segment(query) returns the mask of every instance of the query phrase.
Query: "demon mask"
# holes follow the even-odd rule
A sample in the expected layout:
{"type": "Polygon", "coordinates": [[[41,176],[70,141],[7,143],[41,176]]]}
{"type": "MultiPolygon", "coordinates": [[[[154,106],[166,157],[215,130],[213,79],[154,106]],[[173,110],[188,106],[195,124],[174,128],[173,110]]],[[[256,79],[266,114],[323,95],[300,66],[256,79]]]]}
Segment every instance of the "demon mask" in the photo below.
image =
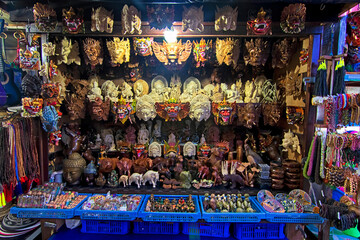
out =
{"type": "Polygon", "coordinates": [[[120,40],[120,38],[116,37],[115,36],[113,41],[107,41],[107,46],[110,54],[111,60],[111,65],[114,66],[119,66],[123,63],[125,62],[129,62],[130,58],[130,44],[129,39],[124,40],[120,40]]]}
{"type": "Polygon", "coordinates": [[[265,11],[262,7],[257,14],[257,15],[256,19],[254,16],[250,16],[249,20],[247,23],[247,35],[270,35],[272,34],[271,27],[271,22],[272,24],[271,17],[269,11],[265,11]]]}
{"type": "Polygon", "coordinates": [[[193,51],[194,59],[196,62],[196,67],[201,67],[205,66],[205,62],[208,61],[209,55],[208,57],[209,51],[212,47],[212,40],[206,42],[203,38],[199,41],[201,42],[193,41],[193,47],[194,47],[193,51]]]}
{"type": "Polygon", "coordinates": [[[306,9],[305,4],[299,3],[295,3],[297,4],[291,4],[283,9],[281,16],[280,22],[280,26],[283,31],[284,32],[293,34],[300,33],[305,27],[306,9]]]}
{"type": "Polygon", "coordinates": [[[84,33],[85,31],[84,21],[83,16],[83,9],[78,9],[78,11],[76,13],[75,11],[71,6],[69,10],[64,9],[62,10],[63,20],[63,31],[66,33],[73,34],[84,33]]]}
{"type": "Polygon", "coordinates": [[[179,141],[176,143],[169,143],[171,142],[167,143],[165,140],[164,142],[164,156],[167,157],[177,157],[180,153],[180,148],[179,141]]]}
{"type": "Polygon", "coordinates": [[[108,119],[110,108],[110,101],[108,98],[105,102],[101,99],[102,98],[96,97],[94,101],[90,101],[88,104],[88,106],[89,110],[88,110],[92,120],[99,121],[107,121],[108,119]]]}
{"type": "Polygon", "coordinates": [[[96,65],[102,65],[103,61],[102,50],[100,43],[100,41],[91,38],[87,38],[83,41],[84,47],[84,51],[86,55],[85,60],[86,64],[90,64],[91,66],[91,68],[95,68],[96,65]]]}
{"type": "Polygon", "coordinates": [[[268,41],[264,40],[261,38],[256,38],[255,40],[251,38],[251,41],[246,41],[245,39],[245,43],[244,58],[245,64],[249,64],[253,66],[265,65],[266,62],[270,52],[270,45],[268,41]]]}
{"type": "Polygon", "coordinates": [[[197,153],[198,157],[209,157],[210,153],[211,153],[211,149],[210,145],[208,145],[205,141],[202,145],[198,145],[198,149],[197,153]]]}
{"type": "Polygon", "coordinates": [[[115,122],[116,124],[118,120],[119,121],[123,124],[129,119],[129,120],[132,125],[133,121],[132,123],[134,117],[132,116],[135,114],[136,106],[136,102],[135,100],[131,102],[127,102],[121,97],[118,102],[113,103],[112,110],[112,112],[115,116],[115,122]]]}
{"type": "Polygon", "coordinates": [[[46,32],[54,31],[57,24],[57,16],[55,11],[49,5],[38,3],[36,3],[33,8],[33,11],[35,23],[36,27],[41,31],[48,31],[46,32]]]}
{"type": "Polygon", "coordinates": [[[220,9],[217,6],[217,10],[215,16],[215,31],[221,31],[221,30],[225,31],[232,30],[230,31],[235,31],[237,26],[237,21],[238,13],[237,6],[234,10],[233,8],[229,6],[226,6],[220,9]]]}
{"type": "Polygon", "coordinates": [[[170,29],[174,21],[174,17],[175,15],[174,11],[174,6],[170,7],[163,7],[162,5],[158,5],[155,7],[151,7],[147,6],[147,10],[148,20],[151,28],[153,28],[161,30],[166,28],[170,29]]]}
{"type": "Polygon", "coordinates": [[[189,8],[184,7],[182,23],[182,28],[183,32],[187,31],[188,30],[192,32],[196,31],[201,32],[205,31],[204,30],[204,24],[203,26],[204,18],[204,13],[202,9],[203,8],[202,6],[199,8],[193,6],[189,8]]]}
{"type": "Polygon", "coordinates": [[[216,103],[217,102],[213,102],[212,105],[212,112],[214,116],[215,123],[218,125],[227,125],[232,124],[234,115],[235,115],[236,111],[236,103],[229,103],[224,100],[224,101],[216,103]]]}
{"type": "Polygon", "coordinates": [[[82,98],[75,94],[68,94],[65,100],[67,110],[70,117],[70,120],[74,120],[83,119],[85,118],[86,111],[85,102],[85,98],[82,98]]]}
{"type": "Polygon", "coordinates": [[[244,106],[238,106],[238,115],[240,124],[250,129],[254,126],[258,125],[259,117],[259,110],[254,103],[248,103],[244,106]]]}
{"type": "Polygon", "coordinates": [[[237,62],[240,54],[240,43],[238,39],[234,40],[233,38],[228,38],[226,39],[222,39],[224,40],[218,39],[216,41],[216,56],[217,60],[220,65],[224,63],[229,66],[232,65],[235,67],[237,66],[237,62]]]}
{"type": "Polygon", "coordinates": [[[170,100],[166,103],[160,103],[156,102],[155,105],[157,114],[166,121],[180,121],[184,118],[189,114],[190,107],[190,103],[189,102],[185,103],[181,103],[174,99],[168,99],[170,100]]]}
{"type": "Polygon", "coordinates": [[[262,113],[264,121],[264,125],[276,126],[278,123],[280,119],[281,115],[281,110],[280,105],[276,104],[263,104],[262,107],[262,113]]]}
{"type": "Polygon", "coordinates": [[[141,56],[148,56],[153,54],[151,46],[153,41],[153,38],[148,37],[146,38],[134,38],[133,42],[135,53],[141,56]]]}
{"type": "Polygon", "coordinates": [[[22,115],[24,117],[34,117],[41,116],[42,112],[43,104],[43,99],[41,98],[22,98],[22,106],[23,110],[22,115]]]}
{"type": "Polygon", "coordinates": [[[178,42],[167,43],[166,41],[163,41],[163,45],[159,45],[157,42],[153,42],[152,45],[154,53],[157,59],[161,62],[165,63],[165,65],[172,64],[181,64],[187,60],[191,54],[192,46],[191,42],[189,40],[184,44],[182,44],[181,40],[178,42]]]}
{"type": "Polygon", "coordinates": [[[59,116],[54,106],[45,106],[43,110],[41,118],[42,124],[43,129],[47,132],[54,132],[59,130],[58,128],[58,124],[59,116]]]}
{"type": "Polygon", "coordinates": [[[357,47],[360,46],[360,12],[356,12],[351,14],[350,14],[347,19],[347,22],[350,27],[350,34],[348,34],[347,39],[347,43],[351,46],[357,47]]]}
{"type": "Polygon", "coordinates": [[[146,157],[147,152],[146,147],[144,144],[135,144],[133,148],[133,153],[136,157],[138,159],[142,157],[146,157]]]}
{"type": "Polygon", "coordinates": [[[282,68],[287,67],[296,50],[297,42],[295,38],[284,38],[283,40],[279,40],[277,41],[273,44],[272,53],[272,67],[275,68],[282,68]]]}

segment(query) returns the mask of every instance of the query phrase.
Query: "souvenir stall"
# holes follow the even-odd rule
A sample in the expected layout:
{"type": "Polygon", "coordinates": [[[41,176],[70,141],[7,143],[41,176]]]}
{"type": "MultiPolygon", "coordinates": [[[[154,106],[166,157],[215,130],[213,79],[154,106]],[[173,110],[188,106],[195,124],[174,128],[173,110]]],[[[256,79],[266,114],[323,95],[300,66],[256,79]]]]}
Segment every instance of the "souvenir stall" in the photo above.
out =
{"type": "MultiPolygon", "coordinates": [[[[0,86],[0,105],[10,106],[2,118],[0,157],[1,208],[10,210],[12,220],[30,219],[41,225],[42,239],[47,239],[65,223],[72,231],[61,230],[56,236],[79,233],[88,238],[94,234],[127,234],[130,240],[140,234],[171,234],[180,239],[194,235],[234,239],[306,239],[306,225],[313,224],[320,229],[318,239],[325,239],[331,220],[341,230],[355,228],[360,214],[357,204],[359,179],[357,174],[359,142],[359,133],[336,130],[341,126],[358,125],[358,94],[347,92],[345,85],[345,55],[325,54],[323,37],[328,28],[308,20],[308,11],[313,12],[321,5],[296,3],[273,6],[266,2],[263,7],[255,5],[185,4],[180,7],[175,4],[155,4],[147,2],[146,7],[122,3],[121,7],[108,4],[90,3],[87,7],[35,2],[31,9],[32,22],[28,21],[23,30],[9,26],[0,35],[6,51],[6,42],[13,38],[15,59],[12,64],[8,57],[1,77],[7,77],[9,82],[0,86]],[[333,186],[344,186],[349,206],[331,199],[333,186]],[[319,186],[328,189],[320,196],[316,193],[319,186]]],[[[323,9],[327,15],[338,16],[345,3],[323,9]]],[[[347,41],[356,42],[358,32],[349,27],[347,41]]],[[[352,26],[359,16],[352,13],[345,25],[352,26]]],[[[341,39],[341,31],[331,37],[331,49],[336,39],[341,39]]]]}

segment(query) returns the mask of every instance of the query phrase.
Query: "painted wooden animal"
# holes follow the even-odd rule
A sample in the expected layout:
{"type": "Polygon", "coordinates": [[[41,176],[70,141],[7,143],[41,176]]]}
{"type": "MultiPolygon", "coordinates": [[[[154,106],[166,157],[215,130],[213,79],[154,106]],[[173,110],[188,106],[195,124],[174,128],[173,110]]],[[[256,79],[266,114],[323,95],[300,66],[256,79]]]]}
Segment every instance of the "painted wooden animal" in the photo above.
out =
{"type": "Polygon", "coordinates": [[[129,181],[129,185],[130,185],[135,182],[135,183],[139,189],[140,187],[140,186],[143,180],[143,175],[138,173],[134,173],[130,176],[129,181]]]}
{"type": "Polygon", "coordinates": [[[198,175],[200,179],[208,179],[208,178],[210,175],[210,171],[208,166],[204,165],[202,165],[198,170],[198,175]]]}
{"type": "Polygon", "coordinates": [[[121,174],[127,174],[129,178],[130,176],[130,171],[133,165],[133,161],[132,163],[131,159],[123,157],[123,158],[120,159],[118,163],[117,161],[117,166],[121,174]]]}
{"type": "Polygon", "coordinates": [[[153,164],[151,159],[149,158],[140,158],[135,160],[133,165],[134,171],[134,172],[138,173],[143,174],[148,170],[152,168],[153,164]]]}
{"type": "Polygon", "coordinates": [[[154,189],[156,186],[156,184],[159,180],[159,173],[155,171],[151,170],[150,170],[148,171],[143,175],[142,184],[143,185],[144,185],[148,182],[150,182],[153,186],[154,189]]]}
{"type": "Polygon", "coordinates": [[[244,180],[240,175],[234,174],[229,174],[224,177],[224,181],[231,182],[232,184],[230,188],[233,189],[235,189],[237,185],[238,184],[242,186],[246,185],[245,184],[244,180]]]}
{"type": "Polygon", "coordinates": [[[124,187],[127,187],[128,185],[128,181],[129,177],[126,175],[121,175],[119,179],[119,186],[121,182],[122,184],[123,182],[124,187]]]}
{"type": "Polygon", "coordinates": [[[99,172],[104,173],[109,173],[116,168],[117,164],[117,162],[120,160],[117,158],[100,158],[99,161],[100,166],[99,168],[99,172]]]}

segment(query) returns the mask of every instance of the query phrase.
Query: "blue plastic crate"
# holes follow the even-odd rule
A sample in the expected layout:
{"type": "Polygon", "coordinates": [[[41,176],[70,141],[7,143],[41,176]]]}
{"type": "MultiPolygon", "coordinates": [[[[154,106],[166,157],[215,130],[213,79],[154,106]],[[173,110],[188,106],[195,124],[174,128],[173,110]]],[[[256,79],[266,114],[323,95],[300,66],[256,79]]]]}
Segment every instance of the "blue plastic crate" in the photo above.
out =
{"type": "Polygon", "coordinates": [[[204,236],[218,237],[227,238],[231,235],[229,230],[230,226],[230,223],[183,223],[183,231],[182,229],[183,234],[193,235],[204,236]]]}
{"type": "Polygon", "coordinates": [[[94,220],[81,220],[82,224],[81,232],[86,233],[91,233],[112,234],[125,234],[129,233],[130,229],[130,222],[128,221],[124,221],[94,220]]]}
{"type": "Polygon", "coordinates": [[[200,203],[202,215],[202,219],[203,219],[208,222],[259,222],[263,219],[265,219],[265,211],[262,207],[257,204],[256,205],[256,201],[255,197],[249,197],[251,206],[257,212],[253,213],[235,213],[231,212],[227,213],[208,213],[204,210],[203,205],[202,203],[205,197],[204,196],[200,196],[200,203]]]}
{"type": "MultiPolygon", "coordinates": [[[[198,201],[198,197],[193,195],[192,196],[195,206],[195,212],[193,213],[171,212],[149,212],[145,211],[146,206],[148,201],[150,197],[150,195],[146,195],[146,196],[143,202],[140,210],[137,217],[142,218],[143,221],[148,221],[155,222],[153,221],[162,222],[195,222],[199,219],[201,218],[200,208],[199,205],[198,201]]],[[[187,195],[154,195],[155,199],[159,198],[157,197],[162,197],[163,199],[168,198],[171,202],[174,198],[179,200],[181,196],[185,199],[189,196],[187,195]]]]}
{"type": "Polygon", "coordinates": [[[73,218],[75,215],[75,209],[77,209],[79,205],[80,206],[86,201],[88,197],[92,195],[93,194],[78,194],[81,195],[87,195],[87,197],[83,200],[75,207],[71,209],[57,209],[37,208],[25,208],[13,207],[9,210],[11,214],[16,214],[18,218],[49,218],[68,219],[73,218]]]}
{"type": "Polygon", "coordinates": [[[256,240],[265,239],[285,239],[284,228],[285,224],[275,223],[257,223],[253,224],[249,223],[236,223],[234,229],[234,234],[235,238],[243,240],[244,239],[258,239],[256,240]]]}
{"type": "Polygon", "coordinates": [[[265,217],[269,222],[284,223],[298,223],[315,224],[319,224],[324,222],[324,220],[319,214],[311,213],[274,213],[266,211],[256,199],[255,198],[255,202],[265,213],[265,217]]]}
{"type": "Polygon", "coordinates": [[[134,222],[134,224],[133,233],[140,234],[179,234],[180,232],[180,223],[174,223],[176,222],[171,223],[163,222],[134,222]]]}
{"type": "MultiPolygon", "coordinates": [[[[141,196],[141,199],[139,204],[136,210],[134,211],[115,211],[95,210],[82,210],[82,204],[77,208],[75,210],[75,216],[80,216],[81,219],[94,220],[117,220],[130,221],[135,220],[138,216],[138,212],[146,195],[142,195],[136,194],[137,196],[141,196]]],[[[119,197],[122,194],[118,194],[119,197]]]]}

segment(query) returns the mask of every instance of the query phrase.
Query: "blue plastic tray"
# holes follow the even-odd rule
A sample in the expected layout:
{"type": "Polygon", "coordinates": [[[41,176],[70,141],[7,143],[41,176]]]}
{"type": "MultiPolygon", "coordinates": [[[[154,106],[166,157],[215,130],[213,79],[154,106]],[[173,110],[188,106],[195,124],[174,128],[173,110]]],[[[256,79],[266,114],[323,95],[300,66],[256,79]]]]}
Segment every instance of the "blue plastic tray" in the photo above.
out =
{"type": "Polygon", "coordinates": [[[298,223],[315,224],[319,224],[324,222],[324,220],[319,214],[311,213],[274,213],[266,211],[256,199],[255,200],[256,204],[265,212],[265,217],[269,222],[284,223],[298,223]]]}
{"type": "MultiPolygon", "coordinates": [[[[150,196],[151,195],[146,195],[146,196],[143,202],[140,210],[138,214],[138,217],[145,221],[171,222],[195,222],[199,219],[201,218],[200,208],[199,205],[198,200],[198,196],[196,196],[192,195],[193,200],[195,205],[195,212],[193,213],[165,212],[147,212],[145,211],[146,205],[150,196]]],[[[178,199],[182,197],[185,199],[189,196],[187,195],[154,195],[155,199],[159,197],[162,197],[163,199],[168,198],[171,202],[173,198],[178,199]]]]}
{"type": "Polygon", "coordinates": [[[111,234],[125,234],[129,233],[130,229],[130,222],[126,221],[113,221],[93,220],[81,220],[82,224],[81,232],[86,233],[90,233],[111,234]]]}
{"type": "Polygon", "coordinates": [[[82,205],[87,199],[88,197],[92,195],[93,194],[81,194],[81,193],[78,195],[86,195],[88,196],[75,207],[71,209],[57,209],[37,208],[25,208],[13,207],[9,210],[11,214],[16,214],[18,218],[49,218],[68,219],[73,218],[75,215],[75,209],[82,205]]]}
{"type": "Polygon", "coordinates": [[[249,223],[242,223],[238,224],[235,224],[234,230],[234,234],[235,238],[243,240],[244,239],[285,239],[284,228],[285,224],[275,223],[257,223],[253,224],[249,223]]]}
{"type": "Polygon", "coordinates": [[[179,234],[180,232],[180,223],[172,222],[173,223],[161,222],[134,222],[134,224],[133,233],[140,234],[179,234]]]}
{"type": "MultiPolygon", "coordinates": [[[[82,210],[82,204],[77,208],[75,210],[75,216],[80,216],[81,219],[96,220],[116,220],[131,221],[136,219],[141,205],[145,197],[145,195],[134,194],[142,197],[141,198],[139,205],[135,211],[115,211],[95,210],[82,210]]],[[[121,196],[121,194],[117,194],[117,196],[121,196]]]]}
{"type": "Polygon", "coordinates": [[[231,235],[229,230],[230,226],[230,223],[183,223],[183,234],[193,235],[204,236],[218,237],[227,238],[231,235]]]}
{"type": "Polygon", "coordinates": [[[208,213],[204,210],[203,205],[202,203],[205,197],[204,196],[200,196],[200,203],[202,215],[202,219],[203,219],[208,222],[259,222],[263,219],[265,219],[265,211],[262,207],[258,205],[255,197],[249,197],[252,208],[257,211],[254,213],[235,213],[231,212],[227,213],[208,213]]]}

